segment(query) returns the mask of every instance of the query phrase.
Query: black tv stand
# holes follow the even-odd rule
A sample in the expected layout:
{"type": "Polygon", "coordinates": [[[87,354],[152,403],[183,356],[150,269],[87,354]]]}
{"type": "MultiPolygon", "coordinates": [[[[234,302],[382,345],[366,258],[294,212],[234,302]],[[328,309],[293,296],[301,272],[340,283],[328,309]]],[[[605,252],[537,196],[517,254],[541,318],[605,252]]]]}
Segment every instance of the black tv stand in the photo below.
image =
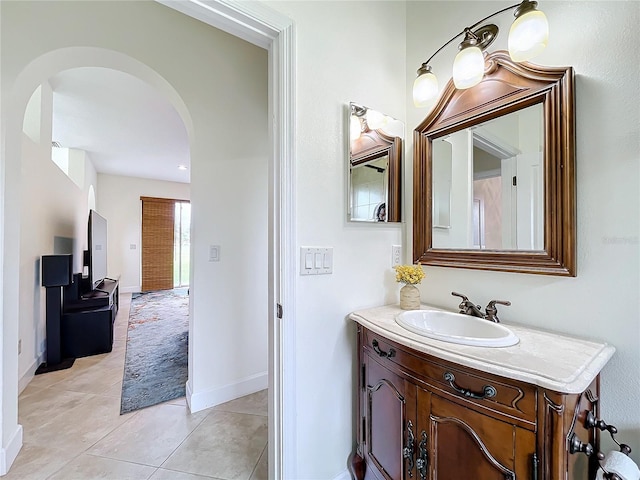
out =
{"type": "MultiPolygon", "coordinates": [[[[96,292],[99,293],[103,293],[109,295],[110,293],[110,292],[105,290],[99,289],[98,290],[97,288],[93,290],[92,293],[96,292]]],[[[89,298],[85,296],[84,296],[81,298],[89,298]]]]}
{"type": "Polygon", "coordinates": [[[75,358],[110,352],[113,344],[113,326],[119,307],[119,280],[105,279],[100,288],[92,290],[75,298],[71,295],[65,298],[61,323],[61,330],[62,350],[64,355],[75,358]]]}

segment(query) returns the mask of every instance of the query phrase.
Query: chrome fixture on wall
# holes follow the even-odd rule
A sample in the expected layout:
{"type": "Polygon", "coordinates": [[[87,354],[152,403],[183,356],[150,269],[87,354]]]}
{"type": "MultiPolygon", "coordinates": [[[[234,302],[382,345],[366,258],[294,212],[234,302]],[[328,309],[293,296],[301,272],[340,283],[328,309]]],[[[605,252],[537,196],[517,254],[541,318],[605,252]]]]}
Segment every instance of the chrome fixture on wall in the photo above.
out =
{"type": "Polygon", "coordinates": [[[498,35],[499,29],[495,24],[488,24],[476,28],[490,18],[514,8],[515,19],[510,29],[508,41],[508,48],[511,59],[516,62],[521,62],[531,59],[541,52],[547,45],[549,29],[548,22],[544,13],[536,9],[537,1],[524,0],[520,3],[510,6],[491,14],[457,34],[438,49],[417,71],[418,76],[414,82],[413,91],[414,103],[416,107],[423,107],[438,94],[438,84],[437,79],[429,63],[440,51],[463,34],[465,39],[459,44],[459,52],[456,56],[453,65],[453,80],[457,89],[466,89],[475,86],[482,80],[484,72],[484,57],[482,51],[492,44],[498,35]]]}

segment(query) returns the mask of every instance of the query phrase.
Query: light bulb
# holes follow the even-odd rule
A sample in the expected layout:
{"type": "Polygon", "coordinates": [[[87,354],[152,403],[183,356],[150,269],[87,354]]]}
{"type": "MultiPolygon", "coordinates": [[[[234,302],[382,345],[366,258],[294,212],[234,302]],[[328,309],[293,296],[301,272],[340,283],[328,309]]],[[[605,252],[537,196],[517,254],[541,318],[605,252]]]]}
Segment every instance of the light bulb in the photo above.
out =
{"type": "Polygon", "coordinates": [[[415,79],[413,87],[413,99],[415,107],[423,107],[428,106],[429,102],[438,94],[438,82],[436,77],[430,70],[421,74],[415,79]]]}
{"type": "Polygon", "coordinates": [[[353,141],[358,139],[361,135],[361,122],[359,118],[354,115],[350,115],[350,140],[353,141]]]}
{"type": "Polygon", "coordinates": [[[508,41],[508,48],[510,56],[514,62],[520,62],[528,60],[534,57],[544,50],[548,42],[549,28],[548,22],[544,13],[535,9],[532,9],[517,17],[511,26],[508,41]]]}
{"type": "Polygon", "coordinates": [[[384,115],[376,110],[368,109],[366,115],[367,124],[371,130],[375,130],[381,128],[386,124],[386,120],[384,115]]]}
{"type": "Polygon", "coordinates": [[[481,82],[484,74],[484,58],[482,52],[478,46],[469,46],[461,50],[455,58],[453,66],[453,77],[454,83],[457,89],[466,89],[474,86],[481,82]]]}

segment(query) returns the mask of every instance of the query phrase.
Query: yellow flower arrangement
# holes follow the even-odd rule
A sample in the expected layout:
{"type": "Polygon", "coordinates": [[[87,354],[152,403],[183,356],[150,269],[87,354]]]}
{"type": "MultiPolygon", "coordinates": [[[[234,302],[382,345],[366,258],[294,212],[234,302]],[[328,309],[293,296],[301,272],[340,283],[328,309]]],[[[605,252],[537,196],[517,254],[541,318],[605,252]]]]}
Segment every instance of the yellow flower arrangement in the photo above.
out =
{"type": "Polygon", "coordinates": [[[402,283],[414,285],[419,284],[424,277],[425,277],[425,273],[420,265],[399,265],[394,267],[396,272],[396,281],[402,283]]]}

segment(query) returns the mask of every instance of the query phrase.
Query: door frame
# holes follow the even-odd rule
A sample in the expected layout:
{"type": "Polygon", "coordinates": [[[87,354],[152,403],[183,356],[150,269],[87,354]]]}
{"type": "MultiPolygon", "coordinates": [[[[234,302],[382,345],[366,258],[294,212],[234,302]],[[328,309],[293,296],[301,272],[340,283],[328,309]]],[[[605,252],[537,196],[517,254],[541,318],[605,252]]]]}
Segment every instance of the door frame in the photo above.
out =
{"type": "Polygon", "coordinates": [[[295,478],[295,331],[293,321],[295,317],[295,176],[295,134],[295,43],[293,22],[289,18],[258,2],[241,2],[237,0],[155,0],[160,3],[267,50],[268,54],[268,92],[270,154],[269,159],[268,241],[269,255],[268,263],[269,281],[268,293],[269,305],[269,336],[268,465],[270,479],[295,478]],[[282,319],[278,318],[278,305],[282,306],[282,319]]]}

